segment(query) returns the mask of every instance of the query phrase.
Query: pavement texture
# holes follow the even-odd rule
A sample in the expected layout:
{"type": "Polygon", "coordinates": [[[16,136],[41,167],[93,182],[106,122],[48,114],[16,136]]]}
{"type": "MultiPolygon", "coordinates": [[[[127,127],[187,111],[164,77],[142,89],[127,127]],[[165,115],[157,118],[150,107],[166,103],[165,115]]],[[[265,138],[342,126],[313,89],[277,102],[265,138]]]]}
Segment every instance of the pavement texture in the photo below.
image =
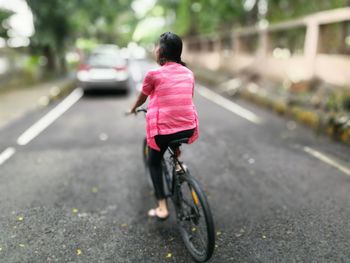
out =
{"type": "MultiPolygon", "coordinates": [[[[16,153],[0,166],[0,262],[193,262],[183,244],[174,219],[174,210],[170,205],[171,217],[165,222],[154,221],[147,217],[147,210],[155,205],[152,193],[144,176],[141,151],[146,122],[142,115],[125,117],[124,113],[135,99],[136,91],[128,95],[91,94],[83,97],[71,108],[27,145],[19,146],[15,141],[26,129],[56,106],[59,101],[43,109],[36,109],[5,126],[0,132],[0,152],[8,147],[16,147],[16,153]]],[[[195,99],[200,119],[200,139],[192,145],[183,145],[183,159],[205,190],[213,213],[216,227],[216,248],[211,262],[350,262],[350,202],[349,197],[350,177],[340,170],[306,153],[303,147],[309,147],[325,154],[348,168],[350,161],[349,147],[318,136],[298,124],[281,118],[265,110],[240,100],[234,102],[254,113],[262,120],[260,124],[253,124],[197,93],[195,99]]],[[[143,75],[152,66],[148,62],[136,61],[131,66],[136,75],[143,75]]],[[[132,87],[139,86],[136,80],[132,87]]]]}

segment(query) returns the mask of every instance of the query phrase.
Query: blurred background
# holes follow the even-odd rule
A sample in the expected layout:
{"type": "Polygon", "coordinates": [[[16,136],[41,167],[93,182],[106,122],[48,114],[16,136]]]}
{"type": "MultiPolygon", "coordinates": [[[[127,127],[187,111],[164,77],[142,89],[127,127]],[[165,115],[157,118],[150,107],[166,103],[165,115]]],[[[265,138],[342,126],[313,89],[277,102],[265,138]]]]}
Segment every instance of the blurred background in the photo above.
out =
{"type": "MultiPolygon", "coordinates": [[[[236,1],[192,0],[122,0],[118,1],[106,0],[72,0],[68,1],[58,0],[47,1],[29,0],[0,0],[0,92],[20,87],[26,87],[87,69],[89,55],[99,44],[112,44],[118,48],[123,59],[143,59],[150,55],[160,34],[165,31],[172,31],[183,37],[185,44],[183,58],[195,72],[198,79],[220,86],[221,90],[232,96],[240,95],[272,109],[281,114],[290,114],[310,126],[318,129],[321,125],[326,126],[326,132],[348,141],[350,136],[348,131],[350,100],[349,90],[350,84],[350,4],[348,0],[295,1],[281,0],[242,0],[236,1]]],[[[86,79],[85,73],[79,75],[86,79]]]]}

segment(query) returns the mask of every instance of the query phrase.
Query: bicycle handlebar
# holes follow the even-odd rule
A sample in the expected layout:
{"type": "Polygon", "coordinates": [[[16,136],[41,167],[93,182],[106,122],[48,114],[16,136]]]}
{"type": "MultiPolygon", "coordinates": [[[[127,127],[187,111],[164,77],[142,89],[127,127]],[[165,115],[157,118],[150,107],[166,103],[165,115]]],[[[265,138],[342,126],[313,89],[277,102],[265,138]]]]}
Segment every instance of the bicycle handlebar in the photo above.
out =
{"type": "Polygon", "coordinates": [[[135,111],[138,113],[138,112],[142,112],[147,113],[147,109],[143,108],[139,108],[135,111]]]}
{"type": "MultiPolygon", "coordinates": [[[[147,109],[143,108],[138,108],[137,110],[136,108],[136,113],[142,112],[147,113],[147,109]]],[[[126,111],[124,114],[127,116],[133,114],[129,111],[126,111]]]]}

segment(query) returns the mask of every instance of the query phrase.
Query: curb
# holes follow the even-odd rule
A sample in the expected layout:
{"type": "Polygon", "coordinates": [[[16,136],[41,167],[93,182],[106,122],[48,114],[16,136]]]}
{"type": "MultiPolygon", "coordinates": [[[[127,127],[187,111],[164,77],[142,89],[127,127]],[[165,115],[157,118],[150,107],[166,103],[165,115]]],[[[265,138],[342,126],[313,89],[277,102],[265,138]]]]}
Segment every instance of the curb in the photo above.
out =
{"type": "Polygon", "coordinates": [[[209,85],[211,89],[220,94],[231,97],[238,96],[257,105],[268,109],[281,116],[284,116],[292,119],[315,131],[316,135],[325,134],[334,139],[350,145],[350,121],[341,122],[342,116],[336,113],[326,113],[320,110],[315,110],[304,108],[301,106],[290,106],[287,102],[280,98],[276,98],[265,91],[259,93],[258,90],[250,90],[247,84],[242,81],[238,84],[233,85],[228,82],[224,85],[226,81],[230,79],[230,76],[226,75],[226,76],[221,72],[216,73],[202,68],[191,67],[196,77],[199,81],[209,85]],[[213,85],[217,88],[212,88],[213,85]]]}
{"type": "Polygon", "coordinates": [[[49,94],[44,96],[40,97],[37,103],[40,107],[45,107],[49,105],[63,97],[72,91],[76,86],[76,82],[74,79],[70,79],[68,80],[67,80],[63,83],[59,85],[55,86],[54,86],[49,90],[49,94]]]}
{"type": "Polygon", "coordinates": [[[317,135],[325,134],[334,139],[342,142],[346,144],[350,145],[350,126],[346,125],[342,125],[339,121],[340,117],[336,116],[336,114],[332,115],[327,115],[321,111],[306,109],[302,107],[298,106],[289,106],[286,102],[279,100],[273,100],[267,96],[263,96],[257,93],[253,93],[248,90],[239,90],[239,96],[244,99],[252,102],[258,105],[269,109],[281,116],[285,116],[294,120],[315,131],[317,135]]]}

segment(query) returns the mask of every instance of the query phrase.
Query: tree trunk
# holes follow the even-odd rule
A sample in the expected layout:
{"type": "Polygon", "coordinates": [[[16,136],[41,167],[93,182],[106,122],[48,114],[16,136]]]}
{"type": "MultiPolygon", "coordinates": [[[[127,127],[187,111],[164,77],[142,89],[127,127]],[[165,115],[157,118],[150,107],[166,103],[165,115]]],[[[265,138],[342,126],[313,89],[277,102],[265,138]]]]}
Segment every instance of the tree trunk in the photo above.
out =
{"type": "Polygon", "coordinates": [[[246,24],[250,26],[251,26],[255,25],[258,21],[259,12],[258,9],[258,0],[256,0],[256,1],[252,9],[252,10],[249,11],[246,17],[246,24]]]}
{"type": "Polygon", "coordinates": [[[68,70],[67,69],[67,65],[64,53],[59,56],[60,68],[60,73],[65,74],[66,74],[68,70]]]}
{"type": "Polygon", "coordinates": [[[47,45],[46,45],[43,50],[43,53],[47,61],[46,62],[46,68],[48,72],[55,72],[56,70],[56,61],[54,52],[51,46],[47,45]]]}

